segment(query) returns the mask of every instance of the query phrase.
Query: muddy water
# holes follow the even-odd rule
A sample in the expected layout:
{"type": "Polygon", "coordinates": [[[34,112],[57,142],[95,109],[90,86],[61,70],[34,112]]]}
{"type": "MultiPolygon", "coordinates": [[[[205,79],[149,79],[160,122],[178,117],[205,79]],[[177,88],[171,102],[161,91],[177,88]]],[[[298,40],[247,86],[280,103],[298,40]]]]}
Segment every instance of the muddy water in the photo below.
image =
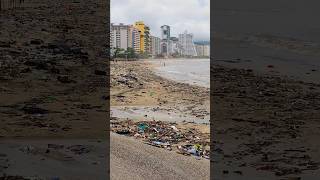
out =
{"type": "Polygon", "coordinates": [[[210,88],[210,60],[208,59],[169,59],[165,60],[155,60],[149,61],[157,65],[155,69],[156,74],[157,74],[165,78],[179,82],[210,88]]]}

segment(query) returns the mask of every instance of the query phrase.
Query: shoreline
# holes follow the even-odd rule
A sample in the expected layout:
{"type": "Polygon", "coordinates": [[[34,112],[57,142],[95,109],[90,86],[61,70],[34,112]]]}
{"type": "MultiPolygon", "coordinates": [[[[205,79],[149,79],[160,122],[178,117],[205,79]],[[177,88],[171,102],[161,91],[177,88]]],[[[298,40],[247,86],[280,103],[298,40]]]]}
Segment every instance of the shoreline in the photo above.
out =
{"type": "Polygon", "coordinates": [[[160,60],[156,61],[148,61],[158,66],[154,66],[153,71],[155,74],[160,76],[166,79],[172,80],[176,82],[189,84],[189,85],[202,87],[210,89],[210,59],[202,59],[198,58],[200,59],[194,59],[190,60],[184,59],[171,59],[163,61],[160,60]],[[163,66],[157,63],[163,63],[163,66]]]}
{"type": "MultiPolygon", "coordinates": [[[[118,116],[111,110],[112,119],[111,124],[111,128],[112,132],[129,136],[137,136],[136,140],[140,142],[150,141],[151,145],[156,146],[150,138],[143,138],[146,134],[136,131],[136,125],[131,124],[143,124],[157,128],[161,127],[166,131],[172,131],[172,124],[183,136],[190,131],[200,139],[193,138],[189,139],[196,142],[200,140],[204,148],[209,148],[209,139],[210,130],[209,119],[203,124],[197,123],[197,119],[206,117],[209,118],[209,89],[178,82],[164,78],[155,74],[156,73],[152,70],[157,64],[146,61],[136,61],[134,62],[120,62],[111,64],[111,108],[121,107],[125,111],[118,112],[118,116]],[[189,116],[196,123],[190,122],[182,116],[189,116]],[[198,96],[199,92],[203,96],[198,96]],[[181,120],[178,122],[178,116],[181,120]],[[144,107],[141,109],[136,107],[144,107]],[[121,117],[122,114],[126,116],[121,117]]],[[[177,142],[170,142],[168,147],[161,147],[163,148],[177,151],[178,145],[184,145],[191,143],[185,140],[173,137],[177,142]]],[[[158,134],[159,141],[157,143],[161,144],[165,142],[164,135],[158,134]]],[[[178,132],[172,132],[174,134],[178,132]]]]}

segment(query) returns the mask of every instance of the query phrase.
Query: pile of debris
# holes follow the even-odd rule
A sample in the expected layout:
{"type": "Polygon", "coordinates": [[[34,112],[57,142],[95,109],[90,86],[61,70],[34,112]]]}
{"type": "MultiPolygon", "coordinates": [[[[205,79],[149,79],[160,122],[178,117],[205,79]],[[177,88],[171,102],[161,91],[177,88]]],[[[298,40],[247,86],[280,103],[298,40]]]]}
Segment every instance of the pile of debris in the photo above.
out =
{"type": "Polygon", "coordinates": [[[115,133],[123,135],[130,136],[144,140],[146,144],[166,149],[170,151],[174,148],[177,148],[177,153],[185,155],[192,155],[196,157],[196,159],[201,159],[201,157],[208,159],[210,159],[210,146],[209,135],[200,132],[194,128],[182,129],[178,129],[175,125],[177,123],[158,121],[138,121],[127,120],[123,121],[112,122],[111,126],[111,130],[115,133]]]}

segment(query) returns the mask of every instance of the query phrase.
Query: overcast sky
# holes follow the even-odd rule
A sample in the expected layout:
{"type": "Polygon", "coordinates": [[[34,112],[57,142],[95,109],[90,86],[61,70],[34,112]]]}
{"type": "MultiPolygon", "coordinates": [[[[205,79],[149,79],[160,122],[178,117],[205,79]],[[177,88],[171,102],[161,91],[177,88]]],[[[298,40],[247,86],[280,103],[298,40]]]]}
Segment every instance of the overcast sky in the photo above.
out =
{"type": "Polygon", "coordinates": [[[119,23],[132,24],[136,21],[143,20],[145,24],[149,25],[151,30],[151,34],[160,37],[160,26],[165,24],[171,26],[171,36],[178,36],[179,33],[183,33],[186,29],[187,31],[194,34],[194,40],[210,40],[210,0],[111,0],[111,22],[117,24],[119,23]]]}

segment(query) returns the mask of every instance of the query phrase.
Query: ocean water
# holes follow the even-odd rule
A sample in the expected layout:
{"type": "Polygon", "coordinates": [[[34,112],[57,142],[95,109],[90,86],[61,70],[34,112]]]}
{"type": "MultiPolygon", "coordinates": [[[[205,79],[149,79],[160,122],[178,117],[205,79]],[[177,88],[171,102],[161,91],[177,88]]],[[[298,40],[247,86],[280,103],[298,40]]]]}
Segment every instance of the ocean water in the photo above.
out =
{"type": "Polygon", "coordinates": [[[179,82],[210,88],[210,59],[167,59],[165,60],[153,60],[152,62],[156,64],[157,65],[155,69],[156,74],[165,78],[179,82]]]}

